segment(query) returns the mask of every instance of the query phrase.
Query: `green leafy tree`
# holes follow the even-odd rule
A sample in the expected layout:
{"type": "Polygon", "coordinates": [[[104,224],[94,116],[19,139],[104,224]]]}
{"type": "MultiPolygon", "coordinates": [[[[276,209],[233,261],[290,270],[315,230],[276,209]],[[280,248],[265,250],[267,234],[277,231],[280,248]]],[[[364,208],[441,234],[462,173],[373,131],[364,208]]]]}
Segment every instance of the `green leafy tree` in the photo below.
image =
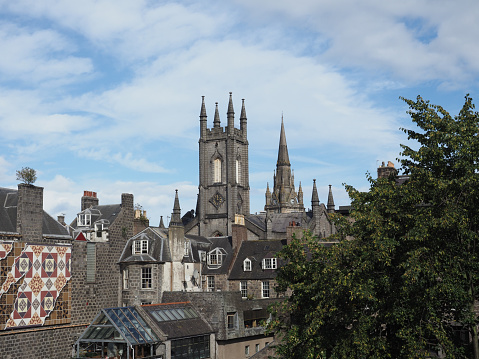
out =
{"type": "Polygon", "coordinates": [[[285,292],[288,288],[293,292],[288,299],[272,308],[273,316],[268,328],[279,333],[278,355],[289,358],[430,358],[431,354],[439,351],[447,358],[479,358],[477,331],[477,319],[473,308],[477,298],[479,266],[478,256],[479,244],[479,116],[468,96],[458,116],[452,117],[441,107],[432,105],[418,96],[416,101],[404,100],[410,107],[409,113],[418,130],[404,130],[414,145],[402,145],[402,167],[404,183],[399,184],[396,177],[376,179],[369,177],[370,187],[369,192],[360,192],[346,185],[352,204],[351,221],[337,217],[339,231],[337,235],[338,244],[328,247],[308,234],[301,240],[296,239],[279,254],[288,263],[277,273],[278,290],[285,292]],[[466,346],[459,340],[461,332],[472,338],[472,344],[466,346]]]}
{"type": "Polygon", "coordinates": [[[32,185],[36,181],[37,177],[36,174],[36,170],[33,169],[29,167],[24,167],[20,170],[16,170],[16,179],[21,181],[26,184],[32,185]]]}

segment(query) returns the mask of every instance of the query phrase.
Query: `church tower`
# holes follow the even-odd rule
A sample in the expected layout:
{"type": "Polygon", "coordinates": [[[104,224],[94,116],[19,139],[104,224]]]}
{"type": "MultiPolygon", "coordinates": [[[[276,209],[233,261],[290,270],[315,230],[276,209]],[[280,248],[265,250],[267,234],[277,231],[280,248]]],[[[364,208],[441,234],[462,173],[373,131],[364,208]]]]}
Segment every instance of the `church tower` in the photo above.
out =
{"type": "Polygon", "coordinates": [[[217,102],[215,109],[213,128],[207,128],[207,117],[205,104],[203,95],[200,116],[199,165],[199,191],[196,216],[198,220],[199,235],[206,236],[222,236],[231,235],[233,225],[237,215],[248,215],[250,210],[248,149],[247,132],[247,120],[245,107],[243,98],[240,119],[240,129],[234,127],[235,115],[233,106],[232,93],[230,92],[227,114],[227,126],[222,127],[217,102]]]}
{"type": "Polygon", "coordinates": [[[284,127],[284,122],[282,117],[279,144],[278,157],[273,182],[273,191],[270,192],[268,183],[266,194],[266,200],[265,211],[275,213],[283,213],[296,212],[300,211],[304,212],[303,196],[301,184],[298,193],[295,191],[294,178],[294,174],[292,174],[289,158],[284,127]]]}

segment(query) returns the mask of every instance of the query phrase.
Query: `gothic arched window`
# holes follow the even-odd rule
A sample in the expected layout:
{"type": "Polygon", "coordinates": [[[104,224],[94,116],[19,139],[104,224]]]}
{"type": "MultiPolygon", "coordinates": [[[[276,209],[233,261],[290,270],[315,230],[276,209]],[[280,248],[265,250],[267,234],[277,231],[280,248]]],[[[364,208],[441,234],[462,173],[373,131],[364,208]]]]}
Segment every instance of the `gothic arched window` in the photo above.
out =
{"type": "Polygon", "coordinates": [[[222,174],[221,176],[222,168],[222,162],[220,158],[216,158],[213,163],[213,169],[214,177],[213,175],[214,183],[221,183],[222,181],[222,174]]]}
{"type": "Polygon", "coordinates": [[[237,184],[241,184],[241,163],[239,159],[237,159],[236,162],[236,182],[237,184]]]}

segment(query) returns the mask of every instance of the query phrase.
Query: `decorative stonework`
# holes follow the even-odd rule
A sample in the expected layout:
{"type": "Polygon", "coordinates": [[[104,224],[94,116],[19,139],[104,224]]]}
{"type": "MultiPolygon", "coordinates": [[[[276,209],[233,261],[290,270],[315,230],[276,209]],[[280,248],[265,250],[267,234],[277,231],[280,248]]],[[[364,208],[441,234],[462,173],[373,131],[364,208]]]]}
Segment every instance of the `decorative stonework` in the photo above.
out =
{"type": "Polygon", "coordinates": [[[224,197],[217,191],[210,199],[209,202],[213,204],[214,207],[218,210],[222,205],[225,201],[224,197]]]}
{"type": "MultiPolygon", "coordinates": [[[[51,245],[47,246],[26,244],[20,254],[15,258],[5,255],[1,264],[0,287],[0,305],[3,313],[2,318],[7,321],[0,323],[0,328],[5,329],[9,328],[44,325],[46,320],[54,310],[58,299],[61,308],[60,313],[55,313],[55,320],[69,319],[69,303],[68,299],[69,289],[66,297],[61,293],[71,278],[71,246],[51,245]],[[10,312],[8,319],[4,316],[10,312]],[[5,267],[9,266],[9,272],[5,267]]],[[[0,242],[0,251],[5,248],[8,243],[0,242]]],[[[16,248],[14,252],[18,252],[20,248],[16,248]]]]}

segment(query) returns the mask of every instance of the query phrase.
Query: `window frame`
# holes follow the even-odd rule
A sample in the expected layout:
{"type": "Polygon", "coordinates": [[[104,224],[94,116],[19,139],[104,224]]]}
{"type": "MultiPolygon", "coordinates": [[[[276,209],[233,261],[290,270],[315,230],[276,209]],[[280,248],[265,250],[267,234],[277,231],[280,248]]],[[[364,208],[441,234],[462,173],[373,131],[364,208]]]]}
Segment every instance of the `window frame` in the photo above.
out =
{"type": "Polygon", "coordinates": [[[89,213],[79,213],[77,217],[77,222],[78,226],[91,226],[91,214],[89,213]]]}
{"type": "Polygon", "coordinates": [[[132,247],[132,253],[135,254],[148,254],[149,245],[148,240],[144,239],[140,239],[138,240],[134,240],[132,247]]]}
{"type": "Polygon", "coordinates": [[[262,262],[262,269],[277,269],[277,258],[264,258],[262,262]]]}
{"type": "Polygon", "coordinates": [[[123,288],[124,290],[128,290],[129,288],[129,270],[130,269],[127,268],[123,269],[122,278],[123,276],[123,288]]]}
{"type": "Polygon", "coordinates": [[[262,298],[270,298],[271,294],[270,289],[270,282],[268,281],[262,281],[262,298]]]}
{"type": "Polygon", "coordinates": [[[246,271],[251,271],[252,265],[251,259],[247,258],[243,261],[243,270],[246,271]]]}
{"type": "Polygon", "coordinates": [[[242,298],[247,298],[248,296],[248,282],[246,281],[240,281],[240,290],[242,298]]]}
{"type": "Polygon", "coordinates": [[[151,289],[153,288],[152,283],[152,268],[150,267],[142,267],[141,270],[141,289],[151,289]]]}
{"type": "Polygon", "coordinates": [[[237,329],[237,313],[235,312],[228,312],[227,315],[227,324],[226,322],[227,329],[237,329]]]}
{"type": "Polygon", "coordinates": [[[207,276],[207,291],[210,292],[214,292],[215,290],[215,276],[207,276]]]}

